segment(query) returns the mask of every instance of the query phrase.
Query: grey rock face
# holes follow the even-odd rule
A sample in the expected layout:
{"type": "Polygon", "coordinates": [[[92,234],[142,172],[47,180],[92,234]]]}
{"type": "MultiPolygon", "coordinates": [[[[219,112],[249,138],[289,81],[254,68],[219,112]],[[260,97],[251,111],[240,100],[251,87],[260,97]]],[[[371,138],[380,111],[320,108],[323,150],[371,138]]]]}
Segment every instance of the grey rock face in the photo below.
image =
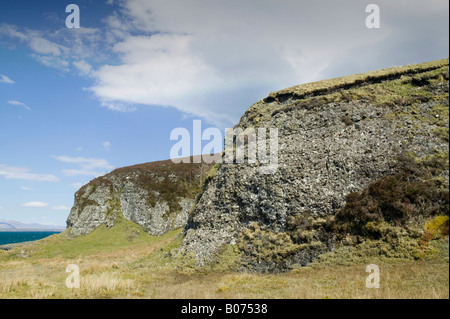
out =
{"type": "Polygon", "coordinates": [[[122,215],[125,219],[140,225],[151,235],[161,235],[171,230],[184,227],[188,218],[188,212],[194,203],[195,193],[190,188],[198,187],[199,179],[196,174],[205,174],[209,166],[198,169],[193,166],[186,170],[180,169],[181,173],[177,173],[177,168],[181,168],[181,165],[196,165],[194,164],[174,164],[169,161],[163,161],[119,169],[95,180],[81,188],[75,195],[75,201],[67,220],[67,226],[72,228],[69,233],[73,236],[86,235],[102,224],[108,227],[113,226],[117,217],[122,215]],[[166,189],[180,184],[188,186],[176,189],[173,194],[166,189]],[[185,179],[184,172],[188,172],[193,183],[189,184],[185,179]],[[161,192],[166,192],[166,197],[162,196],[161,192]],[[167,172],[171,173],[167,178],[167,172]]]}
{"type": "Polygon", "coordinates": [[[178,201],[181,207],[181,210],[175,214],[169,215],[170,208],[165,201],[158,201],[153,207],[148,203],[149,191],[140,187],[131,181],[126,179],[119,197],[123,215],[126,219],[142,226],[152,235],[161,235],[171,230],[183,227],[185,226],[188,216],[188,212],[194,203],[193,199],[179,197],[178,201]]]}
{"type": "MultiPolygon", "coordinates": [[[[276,93],[269,98],[258,102],[245,113],[236,127],[244,129],[252,127],[278,128],[278,168],[274,174],[259,174],[258,164],[221,164],[216,174],[206,187],[195,207],[185,230],[186,235],[180,251],[187,253],[194,253],[200,266],[211,259],[223,244],[235,244],[240,233],[253,222],[257,223],[275,232],[285,232],[287,217],[300,215],[306,212],[316,218],[329,216],[344,205],[346,194],[361,190],[374,180],[395,173],[398,154],[413,152],[420,156],[432,154],[435,149],[448,150],[448,143],[433,133],[441,124],[448,129],[448,121],[439,124],[420,120],[421,114],[429,114],[438,104],[448,108],[448,99],[435,100],[431,97],[414,105],[416,114],[408,115],[412,104],[382,106],[379,102],[383,97],[367,100],[362,98],[346,101],[318,102],[314,99],[306,101],[285,94],[277,97],[276,93]]],[[[305,264],[314,259],[317,254],[303,251],[301,256],[297,256],[297,262],[305,264]]],[[[442,90],[448,92],[448,80],[442,82],[431,92],[431,96],[438,96],[442,90]]],[[[326,249],[332,249],[331,244],[327,244],[326,249]]],[[[445,177],[448,185],[448,171],[445,177]]]]}
{"type": "Polygon", "coordinates": [[[70,234],[73,236],[86,235],[102,224],[109,226],[113,225],[116,214],[119,213],[112,204],[116,196],[111,188],[102,185],[97,187],[88,187],[85,192],[77,193],[75,198],[75,202],[67,219],[67,226],[71,228],[70,234]]]}

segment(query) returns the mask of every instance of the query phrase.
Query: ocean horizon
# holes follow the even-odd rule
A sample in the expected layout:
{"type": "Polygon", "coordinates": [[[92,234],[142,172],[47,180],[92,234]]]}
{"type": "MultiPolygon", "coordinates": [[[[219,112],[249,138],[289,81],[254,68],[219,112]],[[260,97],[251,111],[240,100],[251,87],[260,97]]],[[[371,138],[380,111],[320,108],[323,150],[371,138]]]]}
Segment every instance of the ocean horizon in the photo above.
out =
{"type": "Polygon", "coordinates": [[[37,230],[33,231],[25,230],[21,231],[20,229],[15,231],[0,231],[0,245],[12,244],[17,243],[33,241],[41,239],[62,232],[62,230],[57,231],[37,230]]]}

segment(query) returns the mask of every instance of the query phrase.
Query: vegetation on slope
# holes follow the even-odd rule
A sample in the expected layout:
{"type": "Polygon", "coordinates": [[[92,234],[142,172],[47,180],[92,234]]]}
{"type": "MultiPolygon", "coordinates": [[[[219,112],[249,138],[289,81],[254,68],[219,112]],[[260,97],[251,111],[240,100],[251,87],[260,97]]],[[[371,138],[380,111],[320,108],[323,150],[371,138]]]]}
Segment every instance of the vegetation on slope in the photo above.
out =
{"type": "Polygon", "coordinates": [[[123,250],[140,248],[160,242],[172,237],[174,233],[179,233],[179,231],[172,231],[162,236],[154,236],[150,235],[140,226],[132,222],[125,220],[122,216],[118,216],[113,227],[109,228],[103,224],[87,235],[83,236],[73,237],[69,236],[69,229],[61,233],[42,240],[33,256],[37,258],[52,258],[56,257],[71,258],[81,257],[98,253],[105,253],[123,250]]]}

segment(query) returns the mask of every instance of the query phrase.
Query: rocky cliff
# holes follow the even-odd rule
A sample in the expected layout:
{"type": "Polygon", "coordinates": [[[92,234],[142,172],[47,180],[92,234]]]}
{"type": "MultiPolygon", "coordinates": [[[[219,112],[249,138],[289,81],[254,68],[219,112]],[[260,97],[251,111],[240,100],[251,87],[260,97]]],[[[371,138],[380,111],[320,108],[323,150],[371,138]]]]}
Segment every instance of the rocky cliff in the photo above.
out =
{"type": "MultiPolygon", "coordinates": [[[[186,256],[193,255],[201,266],[214,259],[223,247],[231,245],[240,251],[244,267],[258,271],[283,271],[295,265],[306,265],[324,253],[345,245],[355,246],[363,242],[364,238],[383,239],[388,236],[416,238],[415,243],[423,234],[408,226],[437,215],[448,215],[448,157],[449,127],[448,110],[449,72],[448,59],[423,64],[399,67],[301,85],[273,93],[249,108],[235,128],[278,128],[278,169],[272,174],[261,174],[258,169],[261,163],[249,164],[223,163],[219,165],[213,178],[208,181],[189,218],[180,252],[186,256]]],[[[388,251],[400,250],[397,246],[389,246],[388,251]]]]}
{"type": "MultiPolygon", "coordinates": [[[[421,64],[398,67],[305,84],[269,94],[267,98],[257,102],[247,110],[235,128],[248,133],[248,129],[277,129],[277,168],[265,173],[260,169],[267,164],[262,161],[250,162],[250,152],[246,152],[243,163],[225,160],[220,164],[176,164],[166,161],[137,165],[118,169],[83,186],[75,195],[75,203],[66,222],[72,236],[87,234],[100,225],[113,226],[118,216],[137,223],[152,235],[160,235],[174,228],[184,227],[184,238],[179,249],[170,253],[174,260],[193,260],[199,265],[223,263],[258,272],[275,272],[284,271],[338,254],[349,258],[371,256],[394,258],[421,258],[432,251],[431,241],[448,235],[449,193],[449,63],[448,59],[421,64]]],[[[239,143],[251,141],[251,136],[237,135],[229,149],[235,150],[239,143]]]]}
{"type": "Polygon", "coordinates": [[[175,164],[167,160],[119,168],[104,176],[95,179],[76,192],[73,206],[67,220],[67,226],[72,236],[86,235],[102,224],[113,226],[118,216],[141,225],[150,235],[161,235],[173,229],[184,227],[188,217],[188,212],[191,208],[203,184],[203,180],[211,165],[205,164],[193,164],[185,163],[175,164]]]}

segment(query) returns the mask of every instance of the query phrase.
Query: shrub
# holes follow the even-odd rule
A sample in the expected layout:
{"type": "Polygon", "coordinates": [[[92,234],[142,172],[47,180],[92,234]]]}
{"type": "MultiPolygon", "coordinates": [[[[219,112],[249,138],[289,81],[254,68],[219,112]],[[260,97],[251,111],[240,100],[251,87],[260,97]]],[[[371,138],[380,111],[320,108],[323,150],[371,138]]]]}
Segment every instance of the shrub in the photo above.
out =
{"type": "Polygon", "coordinates": [[[437,155],[427,159],[419,160],[404,156],[399,158],[400,173],[382,178],[369,185],[362,192],[347,194],[345,206],[336,213],[336,220],[341,223],[351,223],[356,231],[360,232],[363,226],[369,222],[386,221],[396,225],[405,225],[410,222],[442,214],[449,215],[449,197],[448,186],[438,177],[448,164],[448,151],[445,155],[437,155]]]}
{"type": "Polygon", "coordinates": [[[428,241],[441,238],[443,236],[448,236],[449,232],[449,217],[447,216],[438,216],[433,219],[425,224],[424,229],[424,239],[428,241]]]}

